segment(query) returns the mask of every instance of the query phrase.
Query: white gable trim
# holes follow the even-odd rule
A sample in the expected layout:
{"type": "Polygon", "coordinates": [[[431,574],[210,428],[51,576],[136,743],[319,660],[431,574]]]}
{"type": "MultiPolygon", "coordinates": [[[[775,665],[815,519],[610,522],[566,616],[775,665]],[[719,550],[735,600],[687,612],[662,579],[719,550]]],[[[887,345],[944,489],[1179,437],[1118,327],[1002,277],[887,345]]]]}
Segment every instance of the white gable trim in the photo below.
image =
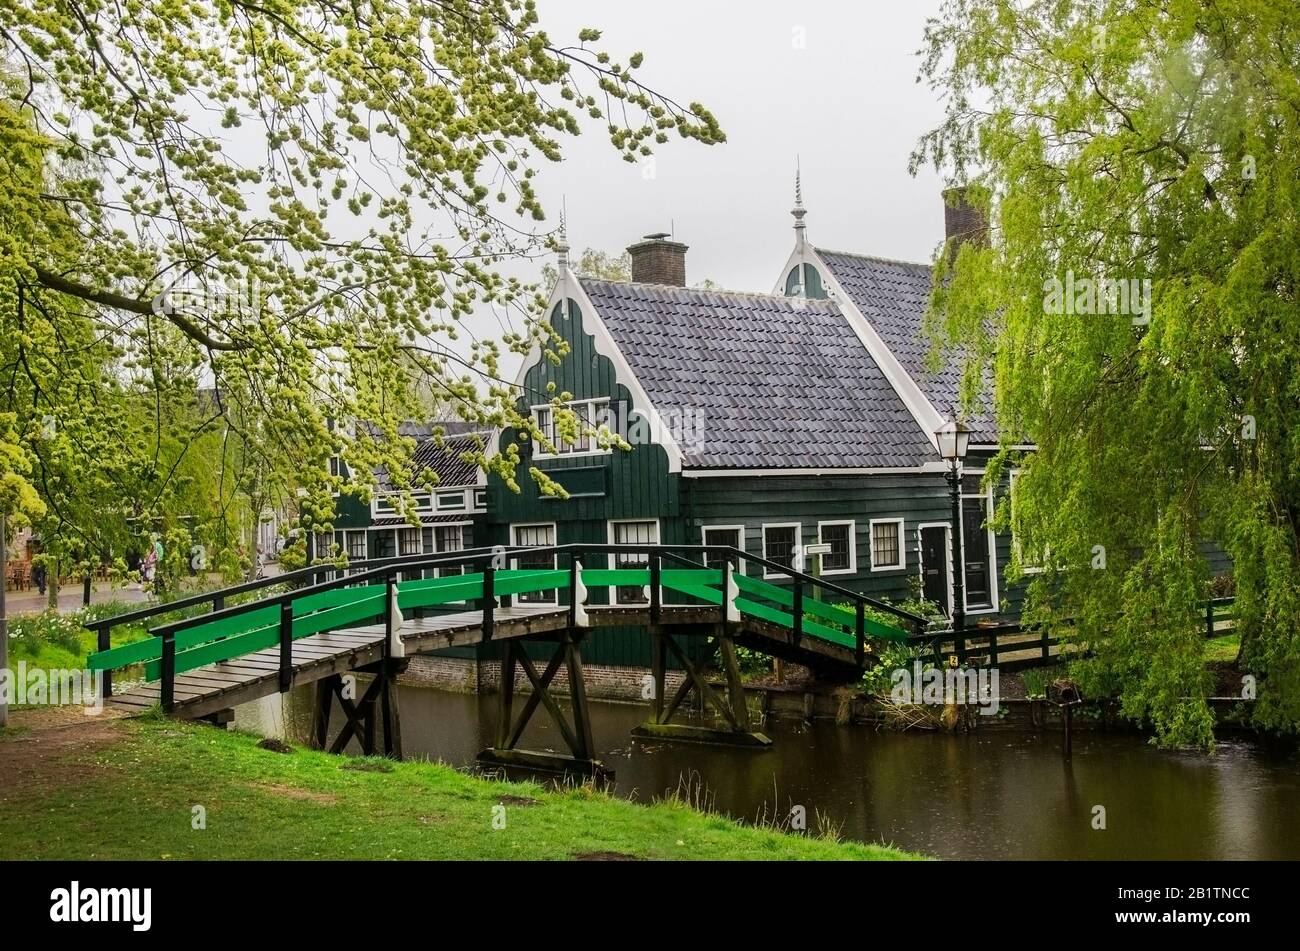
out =
{"type": "MultiPolygon", "coordinates": [[[[936,430],[947,420],[934,407],[842,286],[815,248],[810,247],[803,253],[797,248],[791,259],[809,261],[819,268],[823,285],[869,353],[916,421],[927,439],[937,452],[936,430]]],[[[783,273],[788,275],[791,264],[783,273]]],[[[784,282],[779,293],[784,290],[784,282]]]]}
{"type": "MultiPolygon", "coordinates": [[[[570,297],[577,302],[584,318],[584,330],[592,335],[597,353],[609,359],[614,366],[616,382],[625,387],[632,396],[633,408],[647,417],[652,432],[658,434],[658,442],[667,453],[669,472],[675,473],[682,472],[683,454],[674,439],[671,430],[664,422],[601,318],[596,308],[581,286],[580,281],[570,268],[563,268],[546,305],[547,321],[558,302],[570,297]]],[[[534,342],[516,377],[515,384],[518,389],[523,390],[528,372],[541,361],[541,345],[534,342]]]]}

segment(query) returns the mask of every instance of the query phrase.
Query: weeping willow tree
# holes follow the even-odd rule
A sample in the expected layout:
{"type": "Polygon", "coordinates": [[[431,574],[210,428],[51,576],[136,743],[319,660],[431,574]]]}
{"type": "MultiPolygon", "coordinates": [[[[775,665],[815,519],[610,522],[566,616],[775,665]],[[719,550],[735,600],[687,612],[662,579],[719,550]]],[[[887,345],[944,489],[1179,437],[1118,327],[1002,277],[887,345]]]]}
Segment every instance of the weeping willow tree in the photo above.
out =
{"type": "Polygon", "coordinates": [[[1125,715],[1151,723],[1163,744],[1211,743],[1203,635],[1211,540],[1230,556],[1236,591],[1246,705],[1259,726],[1289,732],[1300,726],[1300,322],[1300,8],[1288,0],[1069,0],[951,0],[929,26],[922,74],[945,96],[946,118],[919,142],[912,167],[931,162],[971,185],[991,216],[990,238],[942,259],[930,318],[935,334],[967,345],[966,400],[974,399],[983,370],[993,368],[996,408],[1006,444],[993,474],[1021,464],[1012,499],[998,515],[1019,537],[1012,576],[1042,564],[1029,585],[1031,615],[1077,619],[1077,637],[1094,651],[1075,671],[1093,695],[1120,694],[1125,715]],[[1038,449],[1022,460],[1009,444],[1029,439],[1038,449]]]}
{"type": "MultiPolygon", "coordinates": [[[[505,274],[505,262],[537,255],[554,242],[535,184],[542,168],[561,159],[564,140],[591,126],[609,138],[614,155],[635,163],[675,136],[711,145],[725,139],[712,115],[699,103],[684,104],[640,82],[641,53],[620,62],[603,49],[595,28],[564,41],[544,31],[532,0],[364,0],[342,4],[293,0],[0,0],[0,59],[6,115],[0,149],[26,169],[0,244],[4,267],[0,298],[6,335],[42,333],[42,361],[20,406],[26,449],[52,470],[61,459],[69,477],[49,493],[84,535],[92,529],[59,490],[113,485],[142,468],[122,447],[156,446],[137,492],[148,500],[203,440],[237,445],[241,469],[230,477],[259,500],[278,492],[294,502],[309,530],[329,527],[335,491],[365,493],[373,469],[407,473],[413,444],[398,435],[398,422],[430,406],[447,408],[487,429],[508,426],[544,438],[516,409],[517,392],[500,377],[502,357],[538,346],[554,360],[564,348],[539,318],[537,288],[505,274]],[[83,409],[106,389],[141,398],[118,416],[68,411],[59,383],[77,380],[83,409]],[[476,337],[465,318],[491,309],[508,329],[497,339],[476,337]],[[49,415],[73,442],[41,444],[41,420],[49,415]],[[330,475],[335,455],[353,477],[330,475]]],[[[486,445],[468,456],[514,485],[518,449],[489,458],[486,445]]],[[[6,369],[32,367],[16,350],[6,369]]],[[[82,492],[83,512],[92,514],[94,493],[82,492]]]]}

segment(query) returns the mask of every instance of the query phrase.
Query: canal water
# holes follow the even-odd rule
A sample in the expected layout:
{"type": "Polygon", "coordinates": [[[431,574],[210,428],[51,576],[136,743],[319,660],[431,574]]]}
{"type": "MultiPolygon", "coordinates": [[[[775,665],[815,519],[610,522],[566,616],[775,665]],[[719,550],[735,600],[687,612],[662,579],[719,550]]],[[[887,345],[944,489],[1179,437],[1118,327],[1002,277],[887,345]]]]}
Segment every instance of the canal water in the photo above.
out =
{"type": "MultiPolygon", "coordinates": [[[[847,839],[886,844],[946,859],[1300,859],[1300,753],[1294,744],[1277,747],[1228,738],[1213,755],[1155,750],[1142,735],[1123,733],[1076,733],[1072,759],[1061,756],[1060,734],[986,730],[964,735],[878,732],[866,726],[769,722],[763,729],[775,742],[767,752],[631,740],[628,733],[646,717],[645,706],[593,702],[593,734],[601,759],[616,772],[615,793],[645,802],[677,790],[743,822],[787,817],[793,806],[802,806],[811,831],[822,816],[847,839]]],[[[400,701],[404,754],[467,768],[496,735],[496,698],[403,686],[400,701]]],[[[311,693],[306,689],[239,709],[236,726],[303,741],[311,719],[311,693]]],[[[521,748],[563,750],[563,741],[543,710],[537,712],[521,748]]]]}

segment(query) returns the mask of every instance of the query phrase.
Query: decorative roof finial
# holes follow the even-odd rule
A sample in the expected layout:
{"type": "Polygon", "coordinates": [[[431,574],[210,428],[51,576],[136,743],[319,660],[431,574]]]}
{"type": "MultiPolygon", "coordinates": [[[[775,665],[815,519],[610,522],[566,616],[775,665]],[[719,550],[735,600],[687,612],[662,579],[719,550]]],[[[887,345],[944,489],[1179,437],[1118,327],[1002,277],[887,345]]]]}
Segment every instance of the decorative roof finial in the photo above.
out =
{"type": "Polygon", "coordinates": [[[557,244],[559,270],[561,274],[569,270],[569,256],[570,247],[567,240],[567,210],[563,200],[559,224],[559,236],[557,244]]]}
{"type": "Polygon", "coordinates": [[[791,212],[795,220],[795,227],[797,242],[801,247],[805,242],[806,238],[806,225],[804,220],[806,213],[803,203],[801,180],[801,170],[797,156],[796,169],[795,192],[795,205],[791,212]]]}

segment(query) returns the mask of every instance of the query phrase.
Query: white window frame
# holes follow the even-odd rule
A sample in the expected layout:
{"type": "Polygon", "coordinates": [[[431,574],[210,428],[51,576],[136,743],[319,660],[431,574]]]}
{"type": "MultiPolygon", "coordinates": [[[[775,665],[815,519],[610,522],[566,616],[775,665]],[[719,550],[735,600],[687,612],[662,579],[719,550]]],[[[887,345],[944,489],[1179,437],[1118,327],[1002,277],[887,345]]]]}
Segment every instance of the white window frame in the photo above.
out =
{"type": "Polygon", "coordinates": [[[435,511],[446,512],[465,511],[466,507],[465,489],[448,489],[440,490],[434,489],[432,495],[435,511]],[[451,505],[443,504],[443,496],[457,496],[451,505]]]}
{"type": "Polygon", "coordinates": [[[1016,559],[1021,562],[1021,570],[1026,575],[1043,573],[1044,568],[1043,564],[1031,565],[1025,563],[1023,552],[1020,546],[1020,539],[1016,529],[1015,498],[1015,484],[1022,471],[1018,469],[1014,469],[1009,473],[1008,482],[1008,498],[1010,514],[1010,532],[1012,549],[1016,559]]]}
{"type": "MultiPolygon", "coordinates": [[[[710,531],[734,531],[739,533],[739,543],[736,547],[743,552],[747,552],[746,539],[746,526],[742,524],[712,524],[701,526],[701,542],[705,545],[712,544],[707,540],[707,536],[710,531]]],[[[746,574],[746,562],[742,557],[736,569],[742,574],[746,574]]]]}
{"type": "Polygon", "coordinates": [[[396,536],[395,540],[397,557],[408,557],[414,555],[425,555],[423,543],[423,526],[417,527],[406,525],[396,527],[396,536]],[[402,552],[403,532],[415,532],[415,536],[417,541],[417,550],[413,552],[402,552]]]}
{"type": "MultiPolygon", "coordinates": [[[[822,576],[857,574],[856,545],[856,521],[851,519],[843,519],[839,520],[818,521],[818,541],[821,545],[826,543],[822,535],[822,527],[827,526],[834,526],[847,525],[849,530],[848,534],[849,564],[847,568],[827,570],[824,566],[824,562],[820,563],[820,572],[822,576]]],[[[826,556],[819,556],[822,560],[826,556]]]]}
{"type": "MultiPolygon", "coordinates": [[[[626,524],[654,524],[654,539],[648,544],[655,545],[661,544],[661,529],[660,520],[656,517],[645,518],[626,518],[609,520],[607,524],[607,531],[608,543],[612,545],[617,544],[615,526],[626,524]]],[[[647,605],[651,599],[650,585],[644,587],[644,602],[627,602],[626,606],[633,607],[647,605]]],[[[617,556],[611,552],[607,559],[607,567],[611,569],[618,567],[617,556]]],[[[617,586],[611,592],[611,606],[617,606],[623,603],[617,600],[617,586]]],[[[646,556],[648,564],[650,556],[646,556]]]]}
{"type": "MultiPolygon", "coordinates": [[[[559,452],[553,452],[543,449],[541,443],[535,443],[533,449],[533,458],[538,459],[554,459],[609,455],[612,451],[612,447],[599,447],[594,434],[587,436],[588,448],[567,450],[559,445],[560,436],[553,431],[547,434],[557,446],[559,452]]],[[[587,406],[587,422],[597,430],[601,427],[594,425],[597,407],[608,409],[613,401],[608,397],[594,397],[592,398],[570,400],[564,404],[566,409],[573,410],[576,406],[583,405],[587,406]]],[[[538,416],[538,410],[547,410],[551,411],[552,431],[554,427],[555,406],[547,403],[530,406],[530,415],[534,423],[545,433],[546,427],[541,426],[538,416]]]]}
{"type": "MultiPolygon", "coordinates": [[[[527,522],[525,523],[511,523],[510,528],[511,547],[522,547],[518,540],[518,530],[529,528],[549,528],[553,546],[558,539],[557,522],[527,522]]],[[[532,606],[559,606],[559,592],[557,588],[551,600],[531,600],[520,603],[532,606]]],[[[518,558],[511,558],[511,567],[518,569],[518,558]]],[[[558,562],[554,553],[551,557],[553,569],[558,562]]],[[[520,596],[515,596],[517,601],[520,596]]]]}
{"type": "Polygon", "coordinates": [[[368,534],[365,529],[348,529],[344,531],[344,551],[347,555],[349,559],[366,560],[369,556],[368,534]],[[362,554],[359,556],[354,556],[351,551],[351,542],[356,535],[360,535],[362,539],[362,554]]]}
{"type": "Polygon", "coordinates": [[[478,487],[473,490],[473,510],[486,510],[488,502],[488,489],[485,487],[478,487]]]}
{"type": "MultiPolygon", "coordinates": [[[[761,527],[761,536],[762,556],[765,560],[776,561],[768,556],[767,537],[768,529],[789,528],[795,528],[795,533],[793,558],[795,563],[801,562],[801,554],[800,550],[803,544],[801,522],[783,522],[779,523],[763,523],[761,527]]],[[[781,572],[773,572],[764,564],[763,579],[779,579],[789,577],[781,572]]],[[[800,567],[793,570],[802,570],[800,567]]]]}
{"type": "Polygon", "coordinates": [[[869,519],[869,543],[871,571],[876,572],[906,570],[906,519],[901,517],[869,519]],[[876,553],[874,541],[874,531],[877,524],[894,524],[898,526],[897,534],[899,559],[897,563],[881,565],[876,563],[876,553]]]}
{"type": "MultiPolygon", "coordinates": [[[[959,520],[958,530],[961,534],[961,547],[964,563],[959,567],[963,574],[963,614],[968,617],[1000,613],[1000,597],[998,575],[996,536],[991,524],[994,500],[993,487],[989,486],[986,490],[978,494],[969,496],[963,491],[959,492],[959,512],[962,516],[959,520]],[[968,549],[965,534],[964,501],[967,497],[976,498],[980,496],[986,497],[986,519],[985,542],[987,549],[990,577],[990,606],[972,610],[969,606],[968,592],[966,583],[964,561],[968,549]]],[[[963,472],[962,476],[970,475],[983,477],[983,470],[976,472],[963,472]]]]}

